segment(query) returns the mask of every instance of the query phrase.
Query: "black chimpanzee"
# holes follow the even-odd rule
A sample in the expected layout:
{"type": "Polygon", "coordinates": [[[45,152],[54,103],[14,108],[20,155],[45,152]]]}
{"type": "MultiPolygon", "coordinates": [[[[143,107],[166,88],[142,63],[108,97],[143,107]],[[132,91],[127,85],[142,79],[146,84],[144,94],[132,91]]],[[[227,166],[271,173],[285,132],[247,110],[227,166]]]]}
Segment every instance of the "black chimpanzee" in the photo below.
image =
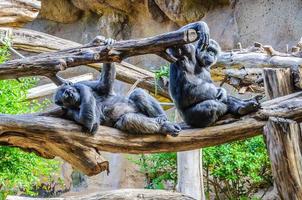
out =
{"type": "MultiPolygon", "coordinates": [[[[75,83],[64,83],[57,91],[54,98],[55,103],[65,109],[66,113],[66,117],[75,121],[83,126],[84,130],[90,133],[95,133],[100,124],[116,128],[127,132],[140,133],[152,133],[169,134],[175,137],[181,129],[177,124],[168,121],[165,112],[156,100],[142,89],[136,89],[127,97],[114,94],[113,89],[113,84],[116,75],[114,63],[104,63],[100,79],[96,81],[86,81],[75,83]]],[[[105,43],[110,46],[113,41],[109,39],[105,43]]]]}
{"type": "Polygon", "coordinates": [[[216,63],[220,50],[219,44],[215,41],[209,38],[209,29],[206,23],[202,22],[189,24],[180,29],[184,29],[191,28],[196,30],[200,37],[196,45],[188,44],[167,49],[167,52],[171,59],[177,60],[170,67],[170,93],[179,112],[186,123],[191,126],[196,127],[206,127],[214,123],[223,115],[230,113],[234,115],[243,115],[257,110],[260,105],[258,101],[258,97],[246,100],[242,100],[229,95],[224,88],[215,86],[211,78],[210,71],[210,67],[216,63]]]}

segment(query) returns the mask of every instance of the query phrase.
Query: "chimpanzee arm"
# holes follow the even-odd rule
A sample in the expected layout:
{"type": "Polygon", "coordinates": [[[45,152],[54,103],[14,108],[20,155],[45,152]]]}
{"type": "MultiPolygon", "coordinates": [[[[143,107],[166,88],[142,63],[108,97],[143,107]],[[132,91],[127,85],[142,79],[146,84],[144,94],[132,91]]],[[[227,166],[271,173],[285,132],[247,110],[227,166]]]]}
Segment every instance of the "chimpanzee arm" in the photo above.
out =
{"type": "Polygon", "coordinates": [[[116,76],[116,72],[115,65],[114,63],[104,63],[103,66],[101,75],[98,86],[97,85],[97,90],[99,94],[104,95],[112,93],[113,89],[113,84],[116,76]]]}
{"type": "Polygon", "coordinates": [[[68,109],[68,110],[67,114],[69,118],[71,118],[84,127],[84,129],[91,133],[95,132],[97,129],[100,122],[99,121],[97,113],[96,101],[90,88],[82,84],[75,84],[76,89],[77,89],[80,94],[80,101],[81,101],[79,109],[68,109]]]}
{"type": "Polygon", "coordinates": [[[197,47],[199,51],[200,50],[204,50],[209,44],[209,29],[206,23],[201,21],[199,22],[191,23],[179,29],[180,30],[186,30],[191,28],[192,29],[196,30],[199,38],[199,39],[195,48],[192,44],[185,44],[187,45],[173,47],[169,48],[161,56],[169,61],[173,60],[175,61],[182,58],[186,57],[190,60],[193,60],[195,57],[195,52],[197,47]]]}

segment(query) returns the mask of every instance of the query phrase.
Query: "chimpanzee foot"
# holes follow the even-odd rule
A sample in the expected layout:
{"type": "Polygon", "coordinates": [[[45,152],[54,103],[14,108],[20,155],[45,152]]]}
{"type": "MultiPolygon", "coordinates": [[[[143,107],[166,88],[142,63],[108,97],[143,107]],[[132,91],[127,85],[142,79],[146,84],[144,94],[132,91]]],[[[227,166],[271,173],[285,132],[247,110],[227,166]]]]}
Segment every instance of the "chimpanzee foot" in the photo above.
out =
{"type": "Polygon", "coordinates": [[[258,95],[256,96],[251,99],[245,101],[246,104],[238,110],[239,115],[245,115],[250,113],[253,112],[257,111],[261,106],[260,102],[258,101],[264,97],[262,95],[258,95]]]}
{"type": "Polygon", "coordinates": [[[178,134],[181,130],[181,128],[178,124],[167,121],[166,121],[162,124],[161,131],[159,132],[170,135],[174,137],[178,136],[178,134]]]}

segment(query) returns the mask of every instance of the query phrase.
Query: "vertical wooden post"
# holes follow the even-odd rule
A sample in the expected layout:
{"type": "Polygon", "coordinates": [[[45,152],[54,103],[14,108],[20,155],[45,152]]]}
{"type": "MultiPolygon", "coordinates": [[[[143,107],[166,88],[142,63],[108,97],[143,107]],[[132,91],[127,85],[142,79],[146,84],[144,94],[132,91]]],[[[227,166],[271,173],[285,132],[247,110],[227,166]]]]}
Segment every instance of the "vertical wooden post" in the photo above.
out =
{"type": "Polygon", "coordinates": [[[285,119],[279,118],[270,118],[267,124],[264,128],[267,146],[269,152],[274,180],[281,199],[288,200],[302,200],[302,150],[301,125],[296,122],[292,120],[285,119]]]}
{"type": "MultiPolygon", "coordinates": [[[[280,118],[270,118],[264,129],[264,135],[271,163],[274,180],[274,187],[276,187],[280,197],[285,200],[295,200],[302,199],[302,160],[301,149],[302,145],[301,136],[301,127],[296,121],[280,118]]],[[[281,96],[287,95],[294,92],[294,84],[292,75],[290,69],[279,69],[264,69],[263,73],[264,77],[265,92],[268,99],[272,99],[281,96]]]]}
{"type": "Polygon", "coordinates": [[[294,92],[294,86],[290,68],[265,68],[263,71],[264,80],[265,92],[267,98],[270,99],[290,94],[294,92]]]}
{"type": "Polygon", "coordinates": [[[198,200],[205,200],[205,198],[203,182],[202,163],[201,150],[191,150],[193,151],[178,152],[177,155],[177,166],[178,176],[177,191],[184,194],[188,195],[198,200]]]}
{"type": "MultiPolygon", "coordinates": [[[[177,171],[178,175],[177,186],[177,191],[192,197],[197,200],[206,200],[204,190],[203,178],[202,157],[202,152],[201,148],[196,150],[180,152],[177,153],[177,171]]],[[[175,109],[175,121],[181,121],[181,118],[178,112],[175,109]]]]}

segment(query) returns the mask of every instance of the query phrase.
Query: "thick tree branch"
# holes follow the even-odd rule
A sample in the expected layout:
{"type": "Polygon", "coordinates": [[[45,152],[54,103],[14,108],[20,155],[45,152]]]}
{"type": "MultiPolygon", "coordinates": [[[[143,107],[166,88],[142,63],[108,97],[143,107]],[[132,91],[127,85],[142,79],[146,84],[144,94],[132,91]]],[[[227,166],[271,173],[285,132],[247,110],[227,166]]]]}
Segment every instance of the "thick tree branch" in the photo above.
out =
{"type": "Polygon", "coordinates": [[[265,53],[257,52],[223,52],[219,57],[216,66],[217,67],[229,66],[234,67],[249,67],[253,68],[258,67],[262,68],[267,67],[285,67],[298,66],[302,64],[302,59],[301,57],[289,56],[285,57],[281,56],[271,56],[265,53]]]}
{"type": "Polygon", "coordinates": [[[182,151],[196,149],[216,145],[246,138],[261,134],[268,117],[282,117],[291,119],[300,120],[302,115],[302,92],[299,92],[272,100],[266,102],[262,104],[263,108],[255,114],[246,116],[240,119],[228,119],[218,122],[219,125],[202,129],[191,129],[182,131],[178,137],[174,137],[158,135],[137,135],[129,133],[125,133],[113,128],[101,126],[98,132],[93,136],[83,133],[80,126],[71,121],[59,118],[60,114],[58,110],[51,113],[19,115],[0,115],[0,143],[3,145],[17,146],[26,149],[34,150],[44,157],[50,158],[58,156],[69,162],[76,168],[88,175],[92,175],[97,174],[104,169],[100,164],[106,164],[98,160],[99,158],[98,150],[120,153],[149,153],[182,151]]]}
{"type": "MultiPolygon", "coordinates": [[[[0,35],[10,38],[13,48],[29,52],[40,53],[47,52],[51,52],[64,49],[71,48],[80,47],[81,44],[71,41],[60,38],[44,33],[26,29],[19,29],[3,27],[0,27],[0,35]]],[[[138,67],[126,62],[122,61],[121,63],[116,63],[116,79],[130,84],[134,84],[137,80],[141,80],[138,84],[138,86],[154,93],[155,87],[154,73],[144,69],[138,67]]],[[[159,88],[158,86],[157,94],[166,98],[170,98],[168,93],[167,88],[159,88]]],[[[89,64],[86,66],[99,70],[102,68],[102,64],[98,63],[89,64]]]]}
{"type": "Polygon", "coordinates": [[[137,55],[150,54],[155,54],[164,51],[166,48],[177,45],[181,45],[195,41],[198,39],[198,35],[196,31],[192,29],[185,30],[182,30],[171,32],[148,38],[136,40],[131,40],[119,41],[109,47],[104,46],[103,38],[98,37],[88,44],[81,47],[67,49],[56,52],[45,53],[21,59],[13,60],[0,65],[0,79],[16,78],[23,76],[33,76],[39,75],[50,76],[67,68],[82,65],[100,62],[120,62],[125,58],[137,55]]]}
{"type": "Polygon", "coordinates": [[[172,200],[170,199],[177,200],[194,200],[194,198],[188,196],[180,193],[168,191],[160,190],[135,189],[121,189],[119,190],[105,191],[87,195],[66,197],[48,198],[33,198],[27,197],[9,196],[8,195],[7,200],[133,200],[137,199],[154,200],[172,200]]]}

